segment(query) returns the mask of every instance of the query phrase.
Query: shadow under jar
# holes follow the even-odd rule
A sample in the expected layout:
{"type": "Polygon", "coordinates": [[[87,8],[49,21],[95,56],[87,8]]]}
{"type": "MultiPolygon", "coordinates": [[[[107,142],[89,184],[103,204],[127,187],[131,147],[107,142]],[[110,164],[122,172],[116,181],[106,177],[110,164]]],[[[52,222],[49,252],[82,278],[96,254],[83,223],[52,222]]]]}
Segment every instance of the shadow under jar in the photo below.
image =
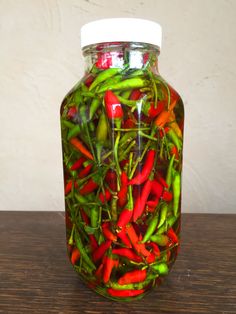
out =
{"type": "MultiPolygon", "coordinates": [[[[184,115],[183,103],[179,95],[160,75],[158,69],[158,58],[161,42],[161,27],[153,22],[135,19],[113,19],[94,22],[93,27],[109,24],[110,33],[114,30],[114,25],[123,25],[122,20],[132,28],[137,23],[148,30],[159,34],[152,34],[156,39],[149,43],[145,42],[140,34],[140,41],[125,40],[121,41],[114,34],[114,41],[107,41],[104,32],[104,42],[86,39],[82,49],[86,64],[85,75],[73,89],[66,95],[61,107],[61,123],[65,192],[66,230],[69,258],[80,278],[91,288],[100,294],[113,300],[128,301],[141,298],[161,281],[169,272],[176,259],[179,247],[181,200],[181,182],[184,115]]],[[[84,30],[83,37],[89,32],[86,24],[84,30]]],[[[120,38],[128,38],[122,33],[120,38]]]]}

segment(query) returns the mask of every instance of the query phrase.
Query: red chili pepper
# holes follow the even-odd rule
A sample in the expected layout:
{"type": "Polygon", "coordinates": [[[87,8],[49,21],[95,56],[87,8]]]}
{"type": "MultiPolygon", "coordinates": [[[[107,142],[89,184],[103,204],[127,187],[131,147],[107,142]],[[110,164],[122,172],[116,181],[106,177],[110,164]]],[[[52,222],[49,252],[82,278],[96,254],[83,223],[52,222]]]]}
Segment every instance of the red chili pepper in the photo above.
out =
{"type": "Polygon", "coordinates": [[[128,179],[127,175],[125,171],[124,170],[121,174],[120,179],[121,177],[121,188],[119,192],[118,193],[118,204],[121,208],[124,207],[124,206],[127,202],[128,183],[128,179]]]}
{"type": "Polygon", "coordinates": [[[175,155],[175,158],[178,159],[179,159],[179,153],[177,147],[174,145],[171,149],[171,153],[170,151],[171,155],[175,155]]]}
{"type": "Polygon", "coordinates": [[[151,194],[155,195],[156,199],[158,199],[159,200],[162,195],[163,191],[163,187],[158,181],[154,180],[152,181],[151,194]]]}
{"type": "Polygon", "coordinates": [[[69,119],[73,119],[77,113],[77,109],[74,105],[73,107],[70,107],[68,111],[67,116],[69,119]]]}
{"type": "Polygon", "coordinates": [[[133,215],[133,211],[129,209],[123,209],[121,213],[120,214],[117,224],[118,227],[122,228],[128,224],[130,222],[133,215]]]}
{"type": "Polygon", "coordinates": [[[123,110],[118,98],[117,97],[111,90],[107,90],[105,93],[104,97],[105,107],[108,118],[113,120],[114,119],[118,128],[121,126],[121,120],[123,117],[123,110]]]}
{"type": "Polygon", "coordinates": [[[92,83],[94,79],[94,76],[93,75],[89,75],[86,79],[84,83],[88,88],[92,83]]]}
{"type": "Polygon", "coordinates": [[[105,202],[105,201],[108,202],[109,202],[109,201],[111,198],[111,194],[109,190],[107,189],[105,189],[105,196],[102,191],[101,193],[100,191],[99,198],[102,204],[106,203],[105,202]]]}
{"type": "Polygon", "coordinates": [[[108,288],[107,290],[108,294],[109,294],[114,297],[131,297],[136,296],[141,294],[145,291],[144,289],[136,290],[116,290],[112,288],[108,288]]]}
{"type": "Polygon", "coordinates": [[[116,264],[116,259],[115,261],[112,257],[106,256],[105,262],[104,265],[103,278],[103,282],[106,283],[110,280],[110,278],[112,271],[116,264]]]}
{"type": "Polygon", "coordinates": [[[179,242],[178,237],[174,231],[173,228],[170,228],[167,233],[167,235],[171,240],[173,243],[178,243],[179,242]]]}
{"type": "Polygon", "coordinates": [[[145,184],[143,188],[141,193],[136,200],[136,202],[133,211],[133,220],[134,222],[142,215],[145,208],[145,205],[151,191],[152,184],[152,180],[148,179],[145,184]]]}
{"type": "Polygon", "coordinates": [[[165,202],[169,202],[173,199],[173,195],[172,192],[170,192],[166,190],[164,190],[162,196],[162,200],[167,201],[165,202]]]}
{"type": "Polygon", "coordinates": [[[78,175],[78,178],[83,178],[87,176],[92,168],[93,165],[92,164],[88,164],[83,170],[82,169],[78,175]]]}
{"type": "Polygon", "coordinates": [[[112,170],[108,170],[106,175],[105,178],[105,179],[109,186],[112,191],[116,191],[117,189],[117,179],[116,172],[112,170]]]}
{"type": "Polygon", "coordinates": [[[94,251],[98,248],[98,244],[96,239],[94,235],[92,234],[89,235],[90,242],[91,250],[94,251]]]}
{"type": "Polygon", "coordinates": [[[132,248],[132,246],[128,237],[125,231],[125,229],[123,229],[117,233],[118,238],[120,238],[122,242],[126,247],[131,248],[132,248]]]}
{"type": "Polygon", "coordinates": [[[160,254],[160,250],[157,244],[153,242],[150,242],[149,245],[150,246],[153,248],[153,252],[159,259],[161,252],[160,254]]]}
{"type": "Polygon", "coordinates": [[[132,283],[136,283],[141,282],[145,280],[147,276],[147,272],[145,268],[144,270],[134,270],[126,273],[121,277],[118,280],[118,284],[123,285],[129,284],[132,283]]]}
{"type": "Polygon", "coordinates": [[[149,256],[146,258],[146,262],[149,264],[154,263],[156,259],[156,254],[155,256],[154,252],[151,252],[149,256]]]}
{"type": "Polygon", "coordinates": [[[81,157],[72,165],[70,169],[73,171],[74,170],[75,170],[79,169],[86,160],[86,158],[82,156],[83,157],[81,157]]]}
{"type": "Polygon", "coordinates": [[[107,240],[104,242],[93,252],[92,257],[94,262],[95,262],[101,259],[104,255],[111,245],[112,241],[108,240],[107,240]]]}
{"type": "Polygon", "coordinates": [[[134,89],[131,94],[130,96],[130,100],[137,100],[141,97],[142,93],[139,89],[134,89]]]}
{"type": "Polygon", "coordinates": [[[157,179],[163,186],[164,187],[168,189],[169,186],[168,185],[163,177],[159,174],[158,174],[157,178],[156,176],[157,179]]]}
{"type": "Polygon", "coordinates": [[[145,54],[144,52],[143,59],[143,64],[147,64],[146,63],[149,59],[149,54],[147,51],[145,54]]]}
{"type": "Polygon", "coordinates": [[[153,208],[154,210],[155,208],[158,204],[159,203],[159,199],[157,198],[153,199],[155,200],[150,200],[146,202],[146,205],[153,208]]]}
{"type": "Polygon", "coordinates": [[[102,272],[104,267],[104,263],[103,261],[97,269],[95,273],[96,278],[101,279],[102,275],[102,272]]]}
{"type": "Polygon", "coordinates": [[[155,109],[155,103],[153,102],[146,102],[143,107],[142,110],[145,115],[150,118],[154,118],[163,111],[163,110],[165,106],[165,101],[159,101],[155,109]]]}
{"type": "Polygon", "coordinates": [[[86,225],[89,225],[89,217],[88,216],[82,208],[80,208],[80,211],[82,218],[86,225]]]}
{"type": "MultiPolygon", "coordinates": [[[[65,188],[65,195],[69,194],[72,189],[73,183],[73,181],[71,180],[69,180],[66,185],[65,188]]],[[[77,182],[74,182],[74,187],[77,188],[78,187],[77,182]]]]}
{"type": "Polygon", "coordinates": [[[162,139],[166,133],[169,133],[167,132],[171,129],[168,127],[164,127],[164,132],[163,129],[159,129],[159,134],[162,139]]]}
{"type": "Polygon", "coordinates": [[[107,53],[100,53],[97,61],[95,64],[96,67],[100,69],[104,69],[103,70],[107,69],[112,66],[112,56],[110,52],[105,52],[107,53]]]}
{"type": "Polygon", "coordinates": [[[129,118],[128,119],[124,121],[123,126],[123,128],[127,129],[135,127],[135,121],[133,119],[129,118]]]}
{"type": "Polygon", "coordinates": [[[128,259],[138,263],[142,261],[142,258],[136,254],[135,254],[133,250],[128,248],[117,248],[119,249],[114,249],[112,250],[112,254],[116,254],[116,255],[128,258],[128,259]]]}
{"type": "Polygon", "coordinates": [[[129,182],[130,185],[139,185],[145,182],[148,178],[153,167],[155,156],[155,150],[151,149],[147,152],[147,154],[146,159],[143,167],[141,172],[131,180],[129,182]]]}
{"type": "Polygon", "coordinates": [[[72,229],[73,225],[69,214],[66,210],[65,215],[65,219],[66,225],[68,229],[72,229]]]}
{"type": "Polygon", "coordinates": [[[111,232],[110,227],[110,223],[108,222],[104,222],[102,225],[102,231],[104,235],[108,240],[113,241],[117,241],[117,237],[111,232]]]}
{"type": "Polygon", "coordinates": [[[97,182],[94,181],[92,177],[91,179],[89,179],[87,183],[79,190],[79,192],[81,195],[85,195],[90,193],[97,189],[98,185],[97,182]]]}
{"type": "Polygon", "coordinates": [[[139,243],[140,240],[139,239],[132,224],[130,224],[126,226],[126,231],[130,240],[132,245],[137,252],[138,253],[146,257],[150,255],[150,253],[146,248],[144,243],[139,243]]]}
{"type": "Polygon", "coordinates": [[[76,248],[74,248],[71,255],[71,262],[74,266],[78,260],[79,260],[80,256],[81,255],[79,250],[76,248]]]}

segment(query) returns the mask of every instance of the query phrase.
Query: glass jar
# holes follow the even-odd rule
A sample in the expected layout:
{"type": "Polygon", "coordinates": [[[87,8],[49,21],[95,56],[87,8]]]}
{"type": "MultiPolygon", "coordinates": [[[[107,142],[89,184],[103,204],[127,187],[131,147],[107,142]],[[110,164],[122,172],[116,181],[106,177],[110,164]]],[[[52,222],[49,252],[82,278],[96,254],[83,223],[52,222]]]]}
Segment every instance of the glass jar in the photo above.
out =
{"type": "Polygon", "coordinates": [[[127,301],[140,298],[161,282],[168,273],[176,259],[179,247],[181,200],[181,182],[184,114],[183,103],[179,95],[160,75],[158,69],[158,58],[161,43],[160,26],[153,22],[134,19],[113,19],[98,21],[85,25],[82,34],[82,47],[86,66],[84,76],[74,88],[66,95],[61,107],[61,124],[65,190],[66,230],[69,258],[80,278],[91,288],[100,294],[114,300],[127,301]],[[127,34],[117,34],[115,27],[124,28],[128,23],[127,34]],[[100,34],[98,39],[89,36],[91,30],[100,34]],[[147,35],[137,34],[137,26],[145,30],[147,35]],[[148,31],[154,34],[147,36],[148,31]]]}

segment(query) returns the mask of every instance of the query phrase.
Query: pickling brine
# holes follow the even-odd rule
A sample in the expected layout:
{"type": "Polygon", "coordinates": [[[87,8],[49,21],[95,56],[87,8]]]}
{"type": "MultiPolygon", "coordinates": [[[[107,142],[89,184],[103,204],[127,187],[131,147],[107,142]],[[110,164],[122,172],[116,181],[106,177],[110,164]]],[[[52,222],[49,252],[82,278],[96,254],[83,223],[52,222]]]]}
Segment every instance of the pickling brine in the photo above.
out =
{"type": "MultiPolygon", "coordinates": [[[[113,42],[94,42],[82,47],[86,65],[85,75],[64,99],[61,108],[61,123],[65,192],[66,230],[69,258],[80,278],[91,288],[103,296],[116,300],[127,301],[140,298],[161,282],[170,270],[177,257],[180,241],[181,180],[183,149],[184,110],[182,101],[179,95],[158,72],[158,57],[160,50],[158,44],[133,41],[115,41],[116,37],[113,42]]],[[[113,23],[119,23],[118,18],[113,23]]]]}

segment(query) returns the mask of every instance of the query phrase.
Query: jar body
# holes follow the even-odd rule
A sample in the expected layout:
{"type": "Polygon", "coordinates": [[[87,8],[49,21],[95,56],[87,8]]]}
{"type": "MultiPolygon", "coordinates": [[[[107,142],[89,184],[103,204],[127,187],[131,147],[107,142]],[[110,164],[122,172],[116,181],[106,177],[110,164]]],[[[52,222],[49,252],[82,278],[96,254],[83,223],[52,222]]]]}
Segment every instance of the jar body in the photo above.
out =
{"type": "Polygon", "coordinates": [[[140,298],[161,281],[167,275],[176,259],[179,246],[181,199],[181,185],[184,111],[182,101],[179,95],[158,73],[157,63],[158,49],[150,45],[127,43],[111,43],[88,47],[84,52],[87,67],[85,76],[66,96],[61,107],[61,124],[65,189],[66,231],[69,257],[75,269],[86,284],[98,293],[111,299],[127,301],[140,298]]]}

